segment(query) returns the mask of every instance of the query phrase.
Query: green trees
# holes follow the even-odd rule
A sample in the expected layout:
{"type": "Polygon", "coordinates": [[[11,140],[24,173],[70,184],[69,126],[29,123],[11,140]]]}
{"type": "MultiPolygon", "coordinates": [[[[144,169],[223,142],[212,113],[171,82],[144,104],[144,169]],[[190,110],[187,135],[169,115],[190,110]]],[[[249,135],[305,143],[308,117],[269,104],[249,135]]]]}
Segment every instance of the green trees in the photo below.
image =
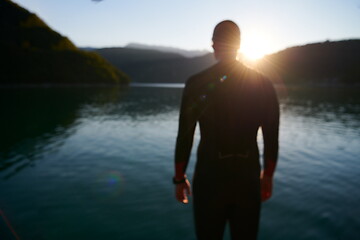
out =
{"type": "Polygon", "coordinates": [[[23,8],[8,0],[0,0],[0,31],[2,32],[0,40],[0,50],[1,54],[0,67],[0,84],[33,84],[44,83],[57,84],[61,83],[72,84],[81,84],[85,83],[98,84],[125,84],[129,82],[129,78],[123,73],[97,54],[79,50],[70,40],[49,28],[40,18],[23,8]]]}
{"type": "Polygon", "coordinates": [[[309,44],[302,46],[292,47],[276,53],[266,56],[257,67],[259,70],[269,74],[275,72],[287,83],[336,84],[351,84],[360,82],[360,40],[356,39],[351,40],[335,41],[334,42],[326,41],[327,42],[309,44]]]}

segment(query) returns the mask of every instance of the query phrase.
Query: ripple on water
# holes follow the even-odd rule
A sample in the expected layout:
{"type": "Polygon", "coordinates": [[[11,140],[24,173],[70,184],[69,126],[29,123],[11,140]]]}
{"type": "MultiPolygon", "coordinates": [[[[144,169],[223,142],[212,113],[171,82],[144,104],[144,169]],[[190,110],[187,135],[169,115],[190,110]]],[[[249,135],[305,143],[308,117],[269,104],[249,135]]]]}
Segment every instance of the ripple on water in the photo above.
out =
{"type": "MultiPolygon", "coordinates": [[[[14,174],[7,179],[0,178],[0,207],[8,213],[21,238],[28,239],[80,239],[146,239],[149,235],[157,239],[194,239],[191,205],[185,206],[176,203],[171,178],[173,174],[173,156],[176,134],[181,89],[146,89],[134,88],[129,92],[100,100],[92,95],[84,100],[72,101],[55,115],[52,123],[41,131],[25,135],[2,156],[9,156],[5,162],[32,163],[23,169],[12,168],[0,173],[1,178],[11,170],[14,174]]],[[[360,123],[359,119],[360,101],[347,102],[342,98],[335,101],[316,95],[290,93],[287,99],[281,99],[280,156],[275,177],[274,194],[271,200],[263,205],[261,222],[260,239],[357,239],[360,211],[358,207],[360,196],[358,178],[360,171],[358,160],[360,153],[360,123]]],[[[195,150],[199,137],[197,132],[188,173],[191,178],[195,160],[195,150]]],[[[41,116],[43,108],[33,108],[33,114],[41,116]]],[[[40,119],[29,118],[30,124],[37,125],[40,119]]],[[[262,138],[259,134],[258,139],[262,150],[262,138]]]]}

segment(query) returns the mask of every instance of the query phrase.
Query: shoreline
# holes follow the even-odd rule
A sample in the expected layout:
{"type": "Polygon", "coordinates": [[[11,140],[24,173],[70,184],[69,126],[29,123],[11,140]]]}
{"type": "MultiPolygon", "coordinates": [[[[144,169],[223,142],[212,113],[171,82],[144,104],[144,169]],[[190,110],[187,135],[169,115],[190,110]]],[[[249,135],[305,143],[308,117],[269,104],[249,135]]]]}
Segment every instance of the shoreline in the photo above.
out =
{"type": "MultiPolygon", "coordinates": [[[[74,84],[66,83],[53,83],[31,84],[0,84],[0,89],[5,89],[14,88],[12,89],[21,88],[73,88],[71,87],[78,88],[95,88],[99,87],[103,88],[114,87],[120,87],[124,88],[133,87],[158,87],[179,88],[183,88],[185,85],[185,83],[176,82],[178,83],[165,82],[132,82],[127,84],[118,84],[102,83],[98,84],[90,83],[72,83],[74,84]]],[[[275,88],[335,88],[340,88],[338,89],[347,88],[360,88],[360,83],[348,84],[337,84],[315,83],[310,84],[306,83],[302,84],[301,83],[287,84],[273,83],[275,88]]]]}

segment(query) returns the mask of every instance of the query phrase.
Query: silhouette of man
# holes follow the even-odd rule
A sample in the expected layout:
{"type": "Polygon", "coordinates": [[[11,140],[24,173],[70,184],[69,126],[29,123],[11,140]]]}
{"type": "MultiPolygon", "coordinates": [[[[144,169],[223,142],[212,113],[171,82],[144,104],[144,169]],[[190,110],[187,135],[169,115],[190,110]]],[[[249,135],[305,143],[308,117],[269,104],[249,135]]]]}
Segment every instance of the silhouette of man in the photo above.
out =
{"type": "Polygon", "coordinates": [[[278,146],[279,107],[275,91],[271,83],[267,78],[255,71],[246,67],[236,60],[237,52],[240,45],[240,30],[234,22],[227,20],[220,23],[215,27],[212,40],[215,57],[218,61],[215,65],[189,78],[183,92],[180,114],[178,134],[175,153],[175,174],[173,181],[176,187],[176,199],[183,203],[188,203],[188,197],[191,193],[190,186],[185,173],[192,146],[195,127],[199,123],[201,137],[197,153],[197,159],[193,181],[193,205],[196,234],[198,239],[203,240],[222,239],[226,222],[230,225],[231,239],[257,239],[261,202],[271,198],[273,179],[277,158],[278,146]],[[261,127],[264,141],[263,171],[261,171],[257,141],[257,132],[261,127]]]}

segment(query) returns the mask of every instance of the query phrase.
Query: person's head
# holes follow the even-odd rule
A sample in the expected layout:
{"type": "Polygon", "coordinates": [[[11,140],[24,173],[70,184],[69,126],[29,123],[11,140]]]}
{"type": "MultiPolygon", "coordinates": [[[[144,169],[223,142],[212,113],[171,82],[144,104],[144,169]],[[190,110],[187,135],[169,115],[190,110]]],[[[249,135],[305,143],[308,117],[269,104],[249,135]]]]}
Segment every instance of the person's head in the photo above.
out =
{"type": "Polygon", "coordinates": [[[230,20],[226,20],[217,24],[215,27],[212,38],[215,57],[218,60],[231,60],[236,59],[237,53],[240,46],[240,30],[236,23],[230,20]]]}

